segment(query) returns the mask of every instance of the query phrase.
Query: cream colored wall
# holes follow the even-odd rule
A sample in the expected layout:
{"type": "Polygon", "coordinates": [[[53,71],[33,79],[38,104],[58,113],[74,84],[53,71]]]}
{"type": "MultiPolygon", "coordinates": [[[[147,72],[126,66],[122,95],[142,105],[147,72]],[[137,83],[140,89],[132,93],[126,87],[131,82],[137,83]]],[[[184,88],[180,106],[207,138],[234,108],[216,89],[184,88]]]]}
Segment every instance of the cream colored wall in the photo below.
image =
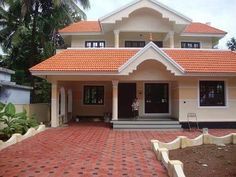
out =
{"type": "Polygon", "coordinates": [[[79,35],[72,36],[71,45],[72,49],[73,47],[76,48],[84,48],[85,46],[85,41],[105,41],[106,48],[107,47],[114,47],[114,34],[113,32],[109,32],[104,35],[85,35],[77,36],[79,35]]]}
{"type": "Polygon", "coordinates": [[[73,115],[74,117],[78,115],[79,116],[103,116],[105,112],[112,112],[112,82],[104,82],[100,81],[102,82],[79,82],[73,83],[72,89],[73,91],[73,115]],[[91,85],[104,86],[104,105],[84,105],[83,102],[83,89],[84,85],[91,85]]]}
{"type": "Polygon", "coordinates": [[[148,81],[165,81],[174,80],[174,74],[173,74],[169,71],[167,71],[165,66],[161,63],[157,61],[153,60],[148,60],[141,63],[141,64],[137,66],[136,70],[133,71],[133,73],[130,73],[129,76],[121,76],[120,75],[119,80],[124,80],[141,81],[139,80],[148,81]]]}
{"type": "Polygon", "coordinates": [[[193,78],[187,77],[189,78],[183,78],[179,79],[179,99],[180,97],[179,104],[179,121],[183,122],[187,121],[187,113],[196,113],[198,118],[199,123],[200,122],[219,122],[236,121],[236,116],[235,118],[236,112],[236,79],[234,78],[215,78],[215,80],[225,80],[226,86],[226,100],[227,106],[225,107],[199,107],[198,92],[198,87],[199,80],[212,80],[212,76],[211,78],[193,78]]]}
{"type": "Polygon", "coordinates": [[[17,104],[15,105],[16,109],[16,111],[17,113],[22,112],[25,110],[27,111],[27,115],[29,116],[33,116],[39,123],[41,122],[45,123],[49,123],[50,121],[50,104],[44,103],[38,103],[36,104],[17,104]]]}
{"type": "Polygon", "coordinates": [[[200,48],[208,49],[212,49],[213,47],[212,38],[210,37],[182,37],[177,34],[175,36],[175,48],[181,48],[181,42],[200,42],[200,48]]]}
{"type": "Polygon", "coordinates": [[[165,32],[173,31],[173,22],[169,22],[168,19],[164,19],[161,15],[161,14],[153,10],[147,8],[143,8],[136,11],[135,11],[129,15],[129,18],[126,18],[119,22],[117,22],[114,28],[116,30],[129,32],[127,31],[135,32],[133,31],[138,31],[143,32],[141,31],[150,32],[154,32],[167,33],[165,32]]]}
{"type": "Polygon", "coordinates": [[[170,92],[171,96],[171,117],[177,119],[179,118],[179,85],[177,81],[173,81],[171,84],[171,94],[170,92]]]}

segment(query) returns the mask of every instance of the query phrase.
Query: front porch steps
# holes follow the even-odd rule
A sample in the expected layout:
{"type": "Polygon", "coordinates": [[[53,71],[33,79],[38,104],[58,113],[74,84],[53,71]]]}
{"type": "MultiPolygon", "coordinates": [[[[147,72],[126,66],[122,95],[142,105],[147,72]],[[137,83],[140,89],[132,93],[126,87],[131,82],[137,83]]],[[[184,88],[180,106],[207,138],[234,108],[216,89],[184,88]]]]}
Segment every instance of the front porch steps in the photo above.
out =
{"type": "Polygon", "coordinates": [[[113,129],[145,129],[164,130],[178,130],[182,129],[181,124],[176,120],[169,118],[147,118],[142,117],[137,120],[127,119],[120,119],[117,121],[111,121],[112,125],[113,125],[113,129]]]}

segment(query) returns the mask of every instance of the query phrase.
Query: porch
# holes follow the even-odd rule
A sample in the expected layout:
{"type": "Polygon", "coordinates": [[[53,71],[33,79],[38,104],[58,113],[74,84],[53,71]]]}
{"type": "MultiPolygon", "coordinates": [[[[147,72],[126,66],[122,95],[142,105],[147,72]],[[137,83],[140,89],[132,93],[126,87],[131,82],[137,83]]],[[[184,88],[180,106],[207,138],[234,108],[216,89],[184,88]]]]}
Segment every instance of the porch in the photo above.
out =
{"type": "Polygon", "coordinates": [[[115,80],[111,81],[106,80],[96,81],[89,81],[61,81],[53,85],[52,94],[55,97],[52,100],[52,115],[57,108],[57,115],[58,119],[52,116],[52,127],[56,127],[68,122],[73,119],[77,118],[84,121],[89,121],[89,117],[97,121],[109,120],[115,129],[123,128],[121,129],[180,129],[181,127],[178,121],[177,113],[176,98],[177,90],[175,86],[178,82],[174,81],[124,81],[115,80]],[[139,115],[138,119],[134,119],[131,105],[135,97],[138,98],[139,104],[139,115]]]}

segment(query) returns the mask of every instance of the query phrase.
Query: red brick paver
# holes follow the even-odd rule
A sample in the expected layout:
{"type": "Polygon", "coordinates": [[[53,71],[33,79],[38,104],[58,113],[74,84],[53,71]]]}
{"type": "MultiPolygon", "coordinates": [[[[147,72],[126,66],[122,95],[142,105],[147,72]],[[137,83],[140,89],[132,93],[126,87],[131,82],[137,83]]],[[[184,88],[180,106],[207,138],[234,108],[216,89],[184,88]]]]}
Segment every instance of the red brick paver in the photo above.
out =
{"type": "MultiPolygon", "coordinates": [[[[165,131],[161,132],[155,131],[114,131],[104,124],[100,123],[82,123],[84,124],[73,125],[63,128],[50,129],[24,141],[0,151],[0,176],[8,177],[19,176],[19,177],[30,176],[34,177],[39,176],[45,177],[58,176],[113,176],[121,177],[122,176],[145,176],[149,177],[153,176],[164,177],[168,177],[164,168],[157,160],[151,149],[150,139],[158,139],[166,142],[175,139],[177,136],[184,135],[192,138],[200,134],[199,132],[175,131],[165,131]]],[[[236,130],[210,130],[210,133],[217,135],[224,135],[231,132],[236,132],[236,130]]]]}

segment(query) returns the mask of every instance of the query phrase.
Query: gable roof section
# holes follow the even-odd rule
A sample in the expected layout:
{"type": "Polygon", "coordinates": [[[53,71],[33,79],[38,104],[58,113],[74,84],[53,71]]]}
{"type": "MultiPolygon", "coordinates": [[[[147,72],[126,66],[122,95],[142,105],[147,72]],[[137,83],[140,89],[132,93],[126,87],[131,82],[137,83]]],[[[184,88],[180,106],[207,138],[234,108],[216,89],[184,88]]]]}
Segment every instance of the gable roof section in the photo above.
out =
{"type": "Polygon", "coordinates": [[[197,22],[193,22],[195,23],[192,23],[188,25],[187,26],[183,32],[184,33],[193,33],[208,34],[217,34],[224,35],[228,33],[224,31],[213,27],[206,24],[201,23],[197,22]]]}
{"type": "Polygon", "coordinates": [[[99,21],[79,21],[81,22],[74,23],[58,31],[63,34],[64,33],[91,33],[93,32],[98,33],[102,31],[101,26],[99,21]]]}
{"type": "MultiPolygon", "coordinates": [[[[63,51],[35,66],[30,69],[31,72],[43,72],[48,73],[57,71],[58,72],[97,72],[98,74],[101,72],[115,72],[117,75],[130,61],[130,60],[149,48],[138,49],[134,49],[128,48],[130,49],[70,49],[63,51]]],[[[183,74],[188,73],[236,73],[236,52],[217,50],[211,50],[177,49],[160,49],[155,52],[162,55],[170,62],[179,69],[184,68],[183,74]]]]}
{"type": "MultiPolygon", "coordinates": [[[[119,13],[123,11],[124,11],[130,7],[134,6],[139,3],[144,1],[152,3],[152,5],[150,7],[154,9],[155,7],[153,6],[157,6],[163,9],[163,12],[169,12],[167,13],[166,13],[165,18],[170,15],[170,16],[174,16],[173,15],[178,17],[185,21],[189,22],[193,21],[190,18],[165,5],[161,3],[156,0],[134,0],[134,1],[114,11],[100,18],[99,21],[101,21],[101,23],[102,23],[109,18],[113,16],[115,16],[119,13]]],[[[134,11],[134,10],[138,10],[136,9],[132,9],[132,11],[130,13],[134,11]]],[[[148,7],[147,5],[146,3],[146,7],[148,7]]]]}
{"type": "Polygon", "coordinates": [[[173,49],[164,49],[165,53],[172,58],[185,69],[186,72],[191,73],[236,73],[236,53],[234,52],[223,50],[217,50],[213,49],[211,50],[187,49],[183,50],[173,49]]]}

